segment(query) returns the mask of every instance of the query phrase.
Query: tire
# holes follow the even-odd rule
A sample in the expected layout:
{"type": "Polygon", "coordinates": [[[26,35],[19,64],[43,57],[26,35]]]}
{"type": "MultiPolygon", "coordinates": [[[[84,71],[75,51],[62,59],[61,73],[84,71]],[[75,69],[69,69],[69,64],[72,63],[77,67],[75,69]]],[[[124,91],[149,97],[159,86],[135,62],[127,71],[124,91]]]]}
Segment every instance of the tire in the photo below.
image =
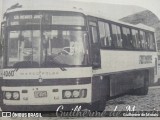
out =
{"type": "Polygon", "coordinates": [[[148,72],[145,71],[144,73],[143,71],[144,75],[143,73],[144,77],[144,86],[140,88],[134,90],[133,93],[136,95],[147,95],[148,93],[149,81],[149,77],[148,72]]]}
{"type": "Polygon", "coordinates": [[[105,102],[103,101],[99,101],[92,103],[92,105],[90,107],[90,109],[93,113],[93,111],[102,112],[105,110],[106,100],[105,102]]]}
{"type": "Polygon", "coordinates": [[[149,81],[146,81],[145,79],[144,83],[144,87],[140,88],[139,88],[138,92],[139,90],[138,95],[147,95],[148,93],[148,91],[149,81]]]}
{"type": "Polygon", "coordinates": [[[99,95],[99,97],[97,101],[92,103],[90,106],[90,110],[92,111],[103,112],[104,111],[106,106],[106,102],[109,98],[109,91],[110,85],[109,87],[110,80],[109,76],[103,76],[103,79],[99,80],[101,81],[99,87],[100,85],[100,92],[98,93],[99,95]]]}
{"type": "Polygon", "coordinates": [[[105,110],[106,104],[106,98],[103,99],[95,102],[90,105],[90,110],[92,111],[103,112],[105,110]]]}
{"type": "Polygon", "coordinates": [[[105,110],[106,104],[106,99],[102,100],[99,102],[98,111],[103,112],[105,110]]]}

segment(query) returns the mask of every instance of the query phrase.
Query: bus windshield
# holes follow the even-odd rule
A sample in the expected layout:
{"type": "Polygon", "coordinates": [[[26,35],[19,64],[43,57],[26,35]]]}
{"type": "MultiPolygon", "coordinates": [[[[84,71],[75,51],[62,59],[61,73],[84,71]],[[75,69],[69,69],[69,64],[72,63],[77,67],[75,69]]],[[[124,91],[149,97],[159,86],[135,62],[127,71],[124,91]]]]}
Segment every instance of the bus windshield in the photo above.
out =
{"type": "Polygon", "coordinates": [[[87,48],[88,50],[87,44],[86,46],[87,41],[85,35],[86,37],[86,32],[82,31],[68,30],[44,30],[41,34],[40,30],[24,30],[22,31],[11,31],[9,32],[8,43],[8,54],[7,59],[8,57],[7,63],[7,67],[39,67],[56,67],[60,65],[68,66],[81,65],[87,65],[88,55],[87,48]]]}
{"type": "Polygon", "coordinates": [[[23,31],[11,31],[9,32],[8,41],[8,50],[7,59],[8,57],[7,66],[10,67],[11,67],[20,63],[23,61],[23,65],[21,65],[21,67],[26,65],[27,63],[32,62],[32,63],[34,62],[37,66],[40,60],[40,38],[41,40],[40,34],[40,30],[25,30],[23,31]]]}
{"type": "Polygon", "coordinates": [[[86,57],[85,59],[87,52],[86,53],[87,48],[86,44],[85,35],[86,33],[83,31],[77,31],[71,30],[73,31],[67,30],[53,30],[49,31],[44,31],[42,37],[42,64],[45,66],[49,66],[53,64],[73,65],[86,65],[86,57]]]}

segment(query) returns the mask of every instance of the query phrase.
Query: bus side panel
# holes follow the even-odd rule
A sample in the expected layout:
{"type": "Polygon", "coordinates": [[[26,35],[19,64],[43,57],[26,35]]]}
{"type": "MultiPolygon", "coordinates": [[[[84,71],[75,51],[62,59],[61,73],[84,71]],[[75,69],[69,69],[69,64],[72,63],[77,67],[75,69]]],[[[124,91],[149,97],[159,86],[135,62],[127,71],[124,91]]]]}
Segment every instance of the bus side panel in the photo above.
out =
{"type": "Polygon", "coordinates": [[[144,87],[144,82],[145,82],[143,78],[145,75],[150,76],[150,81],[153,80],[153,76],[154,76],[152,72],[151,71],[155,68],[150,68],[148,69],[144,69],[138,70],[118,73],[110,75],[110,95],[111,97],[114,96],[126,93],[129,93],[131,90],[140,88],[144,87]],[[149,74],[146,74],[147,73],[149,74]],[[153,75],[150,75],[151,74],[153,75]]]}
{"type": "Polygon", "coordinates": [[[153,81],[154,76],[153,74],[154,68],[151,68],[147,69],[142,69],[130,71],[118,72],[113,74],[107,75],[103,74],[100,76],[94,76],[92,79],[92,102],[99,101],[99,100],[109,96],[111,97],[126,93],[129,93],[131,90],[141,88],[144,86],[144,79],[140,78],[146,73],[144,72],[149,71],[150,81],[153,81]]]}
{"type": "Polygon", "coordinates": [[[155,59],[156,57],[157,59],[156,52],[152,52],[136,51],[125,51],[107,50],[101,50],[101,62],[102,66],[100,70],[96,70],[95,74],[101,74],[117,72],[123,71],[143,69],[147,69],[153,67],[155,67],[155,59]]]}
{"type": "Polygon", "coordinates": [[[110,95],[111,97],[114,96],[125,93],[134,88],[134,83],[133,85],[135,77],[135,73],[133,72],[121,72],[123,73],[119,73],[110,75],[110,95]]]}

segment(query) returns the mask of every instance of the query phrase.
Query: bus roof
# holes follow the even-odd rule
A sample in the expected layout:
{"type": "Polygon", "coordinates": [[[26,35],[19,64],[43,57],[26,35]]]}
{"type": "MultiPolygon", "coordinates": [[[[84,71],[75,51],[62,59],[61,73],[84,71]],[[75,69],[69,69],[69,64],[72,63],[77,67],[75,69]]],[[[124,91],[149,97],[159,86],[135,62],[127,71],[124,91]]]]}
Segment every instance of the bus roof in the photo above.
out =
{"type": "Polygon", "coordinates": [[[51,8],[49,7],[41,9],[37,9],[36,7],[29,8],[31,7],[27,8],[29,7],[25,8],[17,8],[12,10],[8,10],[6,13],[6,14],[9,13],[21,11],[30,11],[34,10],[39,11],[37,10],[44,11],[53,11],[51,10],[55,11],[53,10],[58,11],[63,11],[74,12],[78,12],[83,14],[87,16],[92,16],[94,17],[103,19],[115,22],[116,23],[122,24],[124,25],[133,27],[146,30],[150,31],[155,32],[155,29],[152,27],[150,27],[146,25],[139,23],[141,24],[137,24],[135,25],[124,22],[118,20],[112,19],[108,17],[104,14],[96,10],[97,11],[85,11],[81,8],[74,7],[72,6],[73,7],[68,6],[67,8],[65,7],[66,8],[61,7],[57,7],[53,9],[53,7],[51,8]]]}

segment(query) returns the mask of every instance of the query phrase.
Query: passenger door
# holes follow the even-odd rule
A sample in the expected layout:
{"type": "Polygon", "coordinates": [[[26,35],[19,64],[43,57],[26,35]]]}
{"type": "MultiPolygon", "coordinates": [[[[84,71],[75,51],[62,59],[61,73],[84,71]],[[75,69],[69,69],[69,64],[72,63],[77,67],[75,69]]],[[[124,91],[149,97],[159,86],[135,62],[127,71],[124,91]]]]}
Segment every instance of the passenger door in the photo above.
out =
{"type": "Polygon", "coordinates": [[[92,58],[92,64],[93,68],[96,68],[94,69],[99,68],[101,67],[100,50],[100,45],[98,37],[98,33],[97,24],[96,22],[90,21],[89,24],[90,36],[91,40],[91,44],[92,58]]]}
{"type": "MultiPolygon", "coordinates": [[[[1,30],[0,43],[0,70],[2,67],[3,63],[2,58],[3,60],[3,55],[2,57],[3,53],[4,40],[5,32],[5,23],[3,21],[1,24],[1,30]]],[[[0,73],[0,78],[2,74],[1,75],[1,70],[0,73]]]]}

